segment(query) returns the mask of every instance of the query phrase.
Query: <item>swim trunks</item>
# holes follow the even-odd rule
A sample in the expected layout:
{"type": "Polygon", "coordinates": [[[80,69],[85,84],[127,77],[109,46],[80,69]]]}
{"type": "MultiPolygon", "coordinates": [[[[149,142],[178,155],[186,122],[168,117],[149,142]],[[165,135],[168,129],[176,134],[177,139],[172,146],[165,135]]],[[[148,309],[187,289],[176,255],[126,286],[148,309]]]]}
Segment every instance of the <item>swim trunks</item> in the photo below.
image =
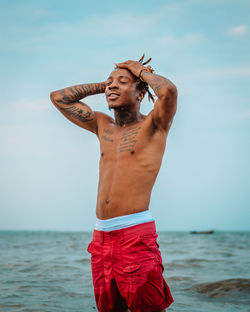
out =
{"type": "Polygon", "coordinates": [[[157,241],[157,237],[154,220],[152,221],[121,229],[112,231],[102,231],[94,230],[93,239],[89,245],[88,250],[91,254],[91,265],[94,290],[97,307],[99,312],[123,312],[128,308],[133,312],[147,312],[160,311],[168,307],[173,301],[172,295],[168,286],[162,275],[164,269],[162,264],[162,260],[157,241]]]}

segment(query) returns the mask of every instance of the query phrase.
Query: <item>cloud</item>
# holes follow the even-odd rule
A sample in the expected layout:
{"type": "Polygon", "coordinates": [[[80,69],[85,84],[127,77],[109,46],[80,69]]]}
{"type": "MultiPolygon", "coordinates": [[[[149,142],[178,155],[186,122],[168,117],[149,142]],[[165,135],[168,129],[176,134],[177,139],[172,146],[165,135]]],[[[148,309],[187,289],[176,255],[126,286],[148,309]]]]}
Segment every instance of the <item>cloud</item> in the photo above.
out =
{"type": "Polygon", "coordinates": [[[229,33],[229,35],[237,37],[246,35],[248,31],[247,26],[241,25],[234,27],[230,29],[228,33],[229,33]]]}
{"type": "Polygon", "coordinates": [[[51,103],[49,99],[47,98],[41,99],[37,99],[31,98],[33,99],[26,98],[22,98],[10,104],[14,109],[18,111],[31,112],[39,112],[43,111],[50,110],[51,106],[51,103]]]}
{"type": "Polygon", "coordinates": [[[176,45],[176,46],[184,44],[194,44],[199,43],[204,40],[204,35],[201,33],[188,33],[182,36],[170,35],[159,37],[156,40],[157,43],[163,45],[176,45]]]}
{"type": "Polygon", "coordinates": [[[96,40],[104,42],[107,44],[115,37],[119,40],[124,37],[138,38],[153,30],[159,18],[155,15],[142,15],[130,13],[122,13],[118,15],[98,15],[90,16],[83,20],[77,19],[73,22],[61,21],[50,21],[46,23],[38,23],[30,27],[29,23],[25,24],[21,26],[17,25],[12,25],[12,28],[7,30],[0,43],[3,47],[8,46],[9,48],[16,49],[16,48],[29,51],[40,49],[41,46],[54,44],[56,38],[57,45],[65,47],[66,42],[69,45],[77,40],[80,43],[90,39],[96,44],[96,40]],[[9,36],[14,36],[14,40],[9,40],[9,36]]]}
{"type": "MultiPolygon", "coordinates": [[[[160,22],[164,23],[168,21],[168,17],[171,17],[184,9],[181,4],[172,3],[161,6],[155,6],[155,9],[148,14],[143,14],[140,12],[125,12],[118,14],[97,13],[85,17],[84,19],[79,17],[73,20],[63,19],[52,19],[53,13],[48,10],[43,10],[40,12],[36,9],[32,7],[26,10],[20,7],[15,9],[11,16],[17,19],[21,15],[24,21],[22,24],[16,23],[10,23],[0,41],[0,45],[6,49],[31,52],[32,51],[47,51],[51,53],[55,47],[65,49],[65,44],[69,47],[77,42],[77,48],[83,47],[86,51],[85,42],[98,48],[100,42],[103,49],[106,45],[109,49],[111,43],[115,40],[118,44],[126,39],[139,41],[140,45],[147,42],[145,35],[149,36],[156,33],[160,22]],[[35,24],[29,17],[35,14],[37,20],[35,24]]],[[[192,42],[195,38],[189,38],[192,42]]]]}
{"type": "Polygon", "coordinates": [[[245,65],[243,66],[234,66],[222,67],[206,68],[200,69],[196,71],[190,72],[187,74],[181,75],[178,77],[182,79],[195,80],[206,80],[210,79],[215,80],[222,80],[232,79],[234,80],[244,78],[250,78],[250,65],[245,65]]]}
{"type": "Polygon", "coordinates": [[[105,16],[98,16],[90,18],[85,25],[86,29],[88,29],[88,33],[100,36],[100,33],[113,36],[116,35],[120,37],[122,35],[131,35],[133,36],[137,34],[143,34],[151,29],[157,21],[157,19],[154,15],[144,16],[137,15],[129,13],[125,13],[125,14],[105,16]]]}

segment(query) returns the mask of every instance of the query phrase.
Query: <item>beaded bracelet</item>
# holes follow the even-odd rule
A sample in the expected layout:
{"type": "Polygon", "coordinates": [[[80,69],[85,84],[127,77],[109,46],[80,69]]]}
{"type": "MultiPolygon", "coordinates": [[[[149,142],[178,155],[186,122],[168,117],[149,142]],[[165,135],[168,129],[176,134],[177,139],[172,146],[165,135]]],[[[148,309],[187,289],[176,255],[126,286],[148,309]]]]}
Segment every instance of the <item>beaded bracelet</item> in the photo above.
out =
{"type": "Polygon", "coordinates": [[[143,70],[142,68],[139,74],[139,77],[138,77],[142,82],[146,82],[145,81],[142,77],[143,76],[141,76],[144,71],[151,72],[151,70],[147,68],[143,68],[143,70]]]}

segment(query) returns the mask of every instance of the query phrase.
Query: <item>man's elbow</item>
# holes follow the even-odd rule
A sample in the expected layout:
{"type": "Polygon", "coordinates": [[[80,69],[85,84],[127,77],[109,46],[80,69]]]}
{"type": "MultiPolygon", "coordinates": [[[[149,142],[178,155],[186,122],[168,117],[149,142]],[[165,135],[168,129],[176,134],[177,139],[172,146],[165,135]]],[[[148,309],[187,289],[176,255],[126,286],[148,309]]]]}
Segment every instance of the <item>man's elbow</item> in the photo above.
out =
{"type": "Polygon", "coordinates": [[[52,91],[50,94],[50,98],[52,103],[55,105],[59,104],[58,103],[58,101],[59,99],[56,91],[52,91]]]}
{"type": "Polygon", "coordinates": [[[164,96],[167,97],[177,97],[178,92],[176,86],[172,83],[167,85],[166,86],[164,89],[164,96]]]}
{"type": "Polygon", "coordinates": [[[165,102],[168,103],[173,102],[171,103],[176,103],[177,99],[178,93],[176,86],[172,83],[167,85],[163,88],[161,96],[158,97],[165,102]]]}

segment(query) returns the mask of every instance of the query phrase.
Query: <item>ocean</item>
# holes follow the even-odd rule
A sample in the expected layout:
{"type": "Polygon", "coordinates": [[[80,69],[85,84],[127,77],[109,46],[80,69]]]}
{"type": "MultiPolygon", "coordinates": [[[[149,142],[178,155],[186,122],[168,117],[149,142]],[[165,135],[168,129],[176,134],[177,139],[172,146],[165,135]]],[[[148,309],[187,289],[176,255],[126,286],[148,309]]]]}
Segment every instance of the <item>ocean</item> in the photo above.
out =
{"type": "MultiPolygon", "coordinates": [[[[37,311],[42,312],[97,311],[95,304],[92,285],[90,262],[90,256],[86,250],[93,234],[87,232],[4,231],[0,231],[0,312],[6,312],[37,311]]],[[[214,234],[206,235],[193,235],[187,232],[159,232],[158,243],[159,243],[165,269],[164,275],[169,285],[175,301],[168,310],[182,312],[206,312],[210,311],[223,312],[250,312],[250,291],[228,291],[227,287],[224,294],[219,292],[217,296],[211,296],[207,293],[200,293],[189,288],[204,283],[211,283],[227,279],[250,278],[250,232],[215,232],[214,234]]]]}

